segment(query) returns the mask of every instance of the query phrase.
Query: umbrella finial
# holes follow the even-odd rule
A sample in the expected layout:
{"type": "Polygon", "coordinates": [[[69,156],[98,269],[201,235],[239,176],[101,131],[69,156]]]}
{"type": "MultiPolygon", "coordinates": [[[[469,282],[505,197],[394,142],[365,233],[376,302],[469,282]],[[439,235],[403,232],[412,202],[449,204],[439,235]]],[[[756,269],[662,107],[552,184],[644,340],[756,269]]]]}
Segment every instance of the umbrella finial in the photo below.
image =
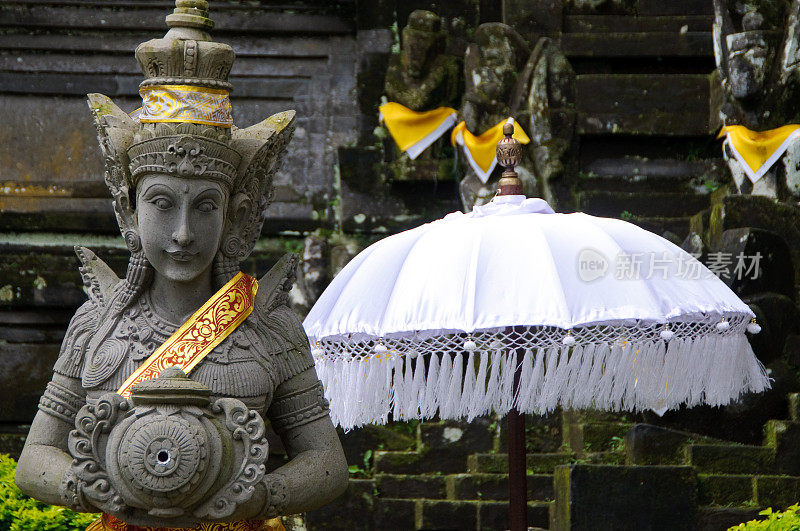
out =
{"type": "Polygon", "coordinates": [[[497,162],[505,168],[498,185],[497,196],[510,195],[523,195],[522,183],[514,169],[520,162],[522,157],[522,146],[520,142],[513,138],[514,128],[514,124],[510,119],[503,127],[503,134],[506,136],[497,143],[497,162]]]}

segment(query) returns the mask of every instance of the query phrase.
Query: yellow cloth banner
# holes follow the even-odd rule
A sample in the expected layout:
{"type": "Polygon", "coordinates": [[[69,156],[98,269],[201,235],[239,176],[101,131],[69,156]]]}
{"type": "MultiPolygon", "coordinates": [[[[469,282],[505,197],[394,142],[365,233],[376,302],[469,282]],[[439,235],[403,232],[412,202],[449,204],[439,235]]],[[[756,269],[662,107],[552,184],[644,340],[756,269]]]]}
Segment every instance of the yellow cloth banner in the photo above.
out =
{"type": "Polygon", "coordinates": [[[431,111],[419,112],[414,111],[398,103],[391,102],[380,106],[380,120],[384,122],[389,132],[401,151],[405,151],[412,160],[439,138],[450,128],[455,124],[457,111],[448,107],[440,107],[431,111]]]}
{"type": "Polygon", "coordinates": [[[209,523],[203,523],[191,528],[156,527],[144,526],[137,526],[128,524],[108,514],[103,514],[102,516],[90,524],[85,531],[285,531],[285,527],[282,524],[279,518],[267,520],[253,520],[233,522],[209,523]]]}
{"type": "Polygon", "coordinates": [[[458,144],[462,146],[466,158],[482,182],[486,183],[497,163],[496,153],[497,143],[504,137],[503,126],[507,123],[515,124],[513,138],[524,144],[528,144],[530,139],[519,124],[511,117],[500,122],[477,137],[467,130],[465,121],[460,122],[453,130],[451,134],[451,141],[454,146],[458,144]]]}
{"type": "Polygon", "coordinates": [[[167,122],[183,122],[194,123],[224,127],[229,127],[233,126],[232,108],[228,91],[187,85],[154,85],[142,87],[139,91],[143,104],[137,117],[140,122],[150,123],[167,122]]]}
{"type": "Polygon", "coordinates": [[[800,125],[792,124],[775,129],[759,132],[750,130],[743,126],[737,125],[723,127],[717,138],[727,137],[727,142],[737,160],[741,163],[745,172],[750,180],[754,183],[760,179],[784,153],[790,144],[800,133],[800,125]]]}
{"type": "Polygon", "coordinates": [[[157,377],[162,370],[168,367],[178,367],[187,374],[210,352],[246,319],[253,310],[258,284],[254,277],[239,272],[202,306],[124,382],[117,392],[124,397],[129,398],[131,387],[139,382],[157,377]]]}

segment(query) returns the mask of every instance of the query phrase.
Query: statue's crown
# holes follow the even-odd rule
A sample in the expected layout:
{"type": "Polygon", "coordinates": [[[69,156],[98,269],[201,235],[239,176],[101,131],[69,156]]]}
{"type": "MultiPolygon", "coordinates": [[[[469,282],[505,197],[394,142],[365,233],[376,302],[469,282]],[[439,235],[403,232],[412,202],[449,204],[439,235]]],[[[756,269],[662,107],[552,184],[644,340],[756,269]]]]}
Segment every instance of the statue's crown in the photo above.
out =
{"type": "Polygon", "coordinates": [[[140,44],[135,51],[136,58],[146,79],[141,83],[140,88],[156,85],[184,85],[216,89],[230,92],[232,88],[228,78],[235,56],[233,49],[227,44],[212,41],[208,32],[213,26],[213,22],[209,17],[207,0],[177,0],[174,12],[165,18],[170,30],[163,38],[155,39],[140,44]]]}

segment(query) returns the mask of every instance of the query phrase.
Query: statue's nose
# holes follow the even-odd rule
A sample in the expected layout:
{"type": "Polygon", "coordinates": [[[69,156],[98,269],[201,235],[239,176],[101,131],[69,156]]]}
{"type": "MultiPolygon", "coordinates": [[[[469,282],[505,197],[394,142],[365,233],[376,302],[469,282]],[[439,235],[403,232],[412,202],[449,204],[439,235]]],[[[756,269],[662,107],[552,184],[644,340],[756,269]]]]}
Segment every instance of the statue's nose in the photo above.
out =
{"type": "Polygon", "coordinates": [[[185,247],[192,243],[194,238],[187,216],[183,215],[181,218],[180,222],[173,233],[172,238],[175,243],[182,247],[185,247]]]}

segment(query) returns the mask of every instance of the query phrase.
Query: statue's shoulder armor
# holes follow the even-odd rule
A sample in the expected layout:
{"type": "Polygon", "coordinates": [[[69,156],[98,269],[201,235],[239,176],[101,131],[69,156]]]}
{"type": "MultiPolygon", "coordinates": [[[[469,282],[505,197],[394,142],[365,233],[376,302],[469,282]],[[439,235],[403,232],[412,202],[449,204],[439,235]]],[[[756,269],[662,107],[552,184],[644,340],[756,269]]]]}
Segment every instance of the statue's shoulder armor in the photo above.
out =
{"type": "Polygon", "coordinates": [[[283,257],[259,282],[258,296],[255,303],[253,323],[263,349],[262,354],[275,371],[275,384],[278,385],[296,374],[313,367],[314,363],[310,351],[309,343],[299,318],[289,306],[288,294],[294,281],[298,258],[291,254],[283,257]]]}
{"type": "Polygon", "coordinates": [[[73,378],[80,378],[84,363],[84,358],[88,344],[93,335],[100,320],[102,309],[94,300],[88,300],[77,311],[70,322],[64,339],[62,343],[59,355],[54,367],[54,372],[73,378]]]}

